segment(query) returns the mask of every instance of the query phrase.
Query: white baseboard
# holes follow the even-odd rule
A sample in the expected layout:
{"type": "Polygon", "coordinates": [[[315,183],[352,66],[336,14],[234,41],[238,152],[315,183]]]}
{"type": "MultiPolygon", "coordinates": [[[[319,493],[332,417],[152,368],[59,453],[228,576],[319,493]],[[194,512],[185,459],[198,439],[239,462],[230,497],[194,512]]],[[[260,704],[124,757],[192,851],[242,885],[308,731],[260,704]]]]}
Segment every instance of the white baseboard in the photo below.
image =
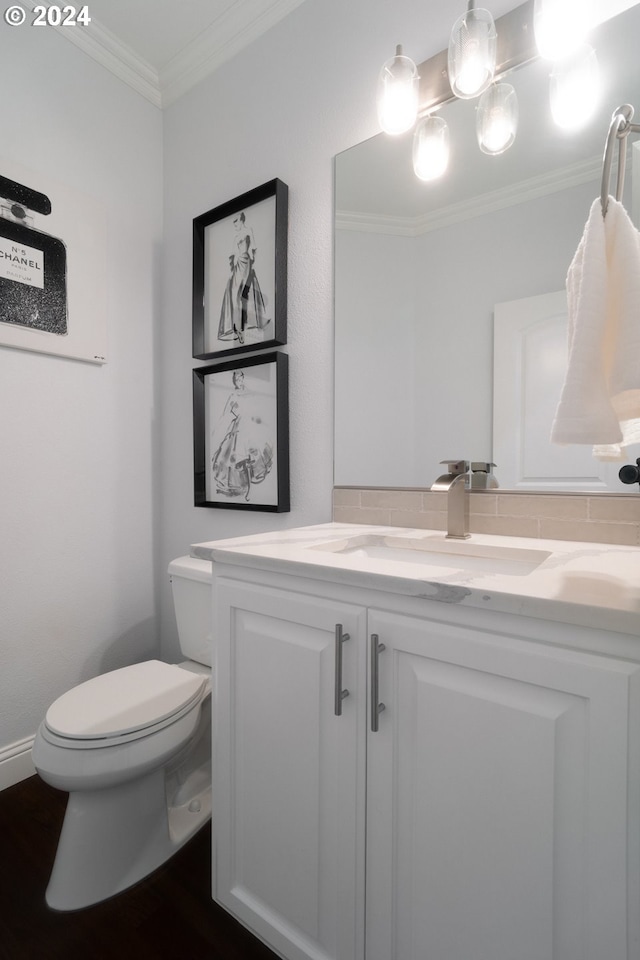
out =
{"type": "Polygon", "coordinates": [[[31,751],[35,737],[32,736],[0,748],[0,791],[5,789],[35,774],[35,769],[32,758],[31,751]]]}

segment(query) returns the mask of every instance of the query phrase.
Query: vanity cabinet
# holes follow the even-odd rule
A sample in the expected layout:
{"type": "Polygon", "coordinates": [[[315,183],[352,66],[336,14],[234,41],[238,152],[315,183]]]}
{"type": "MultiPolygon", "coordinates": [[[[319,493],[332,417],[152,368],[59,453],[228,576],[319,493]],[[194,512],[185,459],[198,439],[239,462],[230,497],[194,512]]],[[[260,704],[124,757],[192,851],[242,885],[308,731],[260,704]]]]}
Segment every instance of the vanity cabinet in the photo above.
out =
{"type": "Polygon", "coordinates": [[[349,958],[363,955],[365,732],[365,608],[302,594],[223,579],[218,582],[215,600],[219,633],[215,661],[216,711],[214,721],[214,897],[287,960],[349,958]],[[348,690],[336,713],[336,647],[339,643],[342,663],[342,690],[348,690]],[[336,639],[338,623],[348,640],[336,639]]]}
{"type": "Polygon", "coordinates": [[[640,912],[640,664],[629,657],[594,650],[594,631],[258,570],[222,565],[214,578],[216,619],[214,766],[214,897],[288,960],[638,960],[638,916],[640,912]],[[342,713],[336,716],[336,646],[342,654],[342,713]],[[336,623],[350,638],[336,641],[336,623]]]}

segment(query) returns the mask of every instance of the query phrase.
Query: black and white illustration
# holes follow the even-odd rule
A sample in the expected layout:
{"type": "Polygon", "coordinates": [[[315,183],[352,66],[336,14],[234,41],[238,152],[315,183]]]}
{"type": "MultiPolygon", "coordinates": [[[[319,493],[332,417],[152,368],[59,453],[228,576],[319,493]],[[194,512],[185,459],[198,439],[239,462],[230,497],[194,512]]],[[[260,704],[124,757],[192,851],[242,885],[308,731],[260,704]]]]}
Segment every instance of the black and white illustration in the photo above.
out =
{"type": "Polygon", "coordinates": [[[215,506],[283,512],[289,509],[288,462],[287,355],[275,353],[242,361],[234,361],[194,370],[194,440],[195,462],[195,504],[202,506],[215,506]]]}
{"type": "Polygon", "coordinates": [[[278,180],[274,180],[196,218],[194,225],[193,355],[200,360],[286,343],[287,186],[278,180]]]}
{"type": "MultiPolygon", "coordinates": [[[[264,232],[261,251],[259,249],[251,222],[247,222],[245,211],[241,211],[232,217],[233,235],[229,244],[229,273],[222,298],[217,335],[218,341],[235,341],[239,344],[258,342],[268,336],[268,328],[271,323],[268,304],[273,302],[273,245],[268,232],[264,232]],[[263,293],[259,279],[261,252],[263,260],[267,293],[263,293]]],[[[254,210],[254,220],[269,220],[271,201],[265,201],[254,210]]],[[[216,284],[212,282],[209,310],[216,311],[216,284]]],[[[215,260],[211,256],[211,277],[215,277],[216,269],[215,260]]],[[[213,250],[214,244],[208,244],[213,250]]]]}
{"type": "Polygon", "coordinates": [[[48,174],[32,170],[0,158],[0,345],[101,363],[106,362],[106,218],[103,208],[94,199],[50,178],[48,174]]]}

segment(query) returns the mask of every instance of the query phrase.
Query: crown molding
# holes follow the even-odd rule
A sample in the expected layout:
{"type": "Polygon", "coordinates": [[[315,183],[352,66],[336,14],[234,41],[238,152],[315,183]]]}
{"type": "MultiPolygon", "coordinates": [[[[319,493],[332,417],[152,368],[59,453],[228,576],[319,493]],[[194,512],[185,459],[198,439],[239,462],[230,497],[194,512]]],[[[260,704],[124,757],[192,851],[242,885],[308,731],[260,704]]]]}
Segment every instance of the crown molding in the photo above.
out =
{"type": "MultiPolygon", "coordinates": [[[[157,107],[162,108],[173,102],[296,8],[304,0],[244,0],[242,4],[234,3],[205,30],[158,71],[94,18],[87,26],[66,27],[50,26],[157,107]]],[[[24,6],[33,11],[39,0],[23,0],[24,6]]]]}
{"type": "Polygon", "coordinates": [[[335,225],[338,230],[365,232],[415,237],[501,209],[565,190],[571,187],[600,179],[603,161],[598,157],[559,169],[547,174],[540,175],[510,186],[486,193],[468,200],[438,208],[418,217],[394,217],[386,215],[365,214],[341,210],[336,211],[335,225]]]}
{"type": "Polygon", "coordinates": [[[243,0],[243,4],[233,4],[206,29],[174,57],[160,70],[160,83],[162,106],[169,105],[293,11],[304,0],[243,0]]]}
{"type": "MultiPolygon", "coordinates": [[[[162,100],[158,73],[156,69],[125,44],[113,33],[92,18],[91,22],[86,26],[67,27],[50,25],[47,29],[53,29],[82,50],[95,61],[99,63],[122,81],[131,87],[157,107],[162,107],[162,100]]],[[[38,5],[38,0],[23,0],[24,6],[32,10],[38,5]]]]}
{"type": "Polygon", "coordinates": [[[417,228],[418,218],[408,217],[395,217],[390,215],[361,213],[354,211],[336,210],[335,219],[335,230],[413,237],[418,236],[422,232],[417,228]]]}

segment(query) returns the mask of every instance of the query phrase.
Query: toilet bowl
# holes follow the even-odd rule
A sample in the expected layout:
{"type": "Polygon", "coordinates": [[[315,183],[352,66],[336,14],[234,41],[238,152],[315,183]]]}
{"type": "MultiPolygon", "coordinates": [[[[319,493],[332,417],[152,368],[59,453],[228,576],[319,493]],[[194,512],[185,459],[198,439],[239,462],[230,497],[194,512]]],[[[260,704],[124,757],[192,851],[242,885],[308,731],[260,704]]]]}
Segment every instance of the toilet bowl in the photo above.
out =
{"type": "Polygon", "coordinates": [[[107,899],[142,879],[173,855],[211,817],[211,698],[210,563],[182,557],[169,566],[182,652],[195,654],[200,658],[173,665],[154,660],[115,670],[82,683],[61,696],[51,705],[36,735],[32,756],[38,774],[50,785],[70,793],[46,898],[48,905],[57,910],[75,910],[107,899]]]}

